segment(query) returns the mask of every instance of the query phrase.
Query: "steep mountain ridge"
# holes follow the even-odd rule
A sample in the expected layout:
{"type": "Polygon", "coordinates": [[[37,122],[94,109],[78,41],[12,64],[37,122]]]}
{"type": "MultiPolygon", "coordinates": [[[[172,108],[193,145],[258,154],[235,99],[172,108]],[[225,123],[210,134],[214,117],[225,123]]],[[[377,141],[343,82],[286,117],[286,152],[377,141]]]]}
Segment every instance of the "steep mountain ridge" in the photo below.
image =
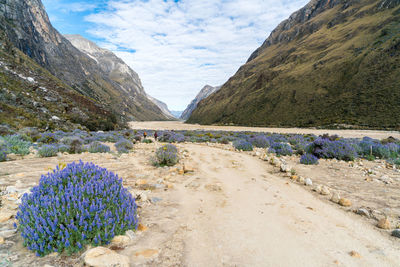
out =
{"type": "Polygon", "coordinates": [[[167,104],[149,95],[146,96],[151,100],[149,101],[151,101],[158,106],[163,113],[168,117],[168,119],[172,120],[176,120],[175,116],[174,116],[168,108],[167,104]]]}
{"type": "Polygon", "coordinates": [[[12,45],[0,29],[0,123],[5,123],[13,128],[30,127],[35,127],[53,130],[57,129],[68,130],[85,127],[90,130],[110,130],[118,128],[116,117],[109,111],[104,108],[93,100],[80,94],[60,80],[12,45]]]}
{"type": "Polygon", "coordinates": [[[70,42],[55,29],[52,26],[42,3],[40,0],[1,0],[0,5],[0,20],[1,24],[0,29],[4,31],[9,40],[19,49],[49,71],[55,76],[63,81],[78,92],[102,104],[105,109],[108,109],[115,113],[120,121],[135,120],[162,120],[166,118],[157,106],[148,100],[142,88],[136,85],[130,87],[122,86],[121,83],[110,77],[94,59],[73,46],[70,42]]]}
{"type": "Polygon", "coordinates": [[[191,102],[183,112],[180,117],[180,119],[187,120],[190,116],[193,111],[197,106],[200,101],[206,98],[217,91],[222,87],[220,86],[218,86],[214,87],[209,85],[205,85],[191,102]]]}
{"type": "Polygon", "coordinates": [[[290,126],[307,127],[311,126],[334,127],[387,128],[400,129],[400,56],[400,0],[313,0],[303,8],[291,15],[289,19],[281,23],[271,34],[261,47],[252,54],[246,64],[240,67],[236,74],[227,81],[218,92],[200,102],[188,121],[192,123],[215,124],[230,124],[260,126],[290,126]]]}

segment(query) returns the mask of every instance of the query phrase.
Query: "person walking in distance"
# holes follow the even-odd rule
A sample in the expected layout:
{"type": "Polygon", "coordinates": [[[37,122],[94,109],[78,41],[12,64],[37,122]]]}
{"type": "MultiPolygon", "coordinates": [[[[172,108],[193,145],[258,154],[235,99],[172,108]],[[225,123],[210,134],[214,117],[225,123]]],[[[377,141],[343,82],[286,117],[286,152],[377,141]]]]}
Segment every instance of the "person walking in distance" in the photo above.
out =
{"type": "Polygon", "coordinates": [[[143,134],[145,140],[147,136],[147,133],[145,132],[143,134]]]}
{"type": "Polygon", "coordinates": [[[157,137],[158,137],[157,131],[155,131],[154,136],[155,141],[157,141],[157,137]]]}

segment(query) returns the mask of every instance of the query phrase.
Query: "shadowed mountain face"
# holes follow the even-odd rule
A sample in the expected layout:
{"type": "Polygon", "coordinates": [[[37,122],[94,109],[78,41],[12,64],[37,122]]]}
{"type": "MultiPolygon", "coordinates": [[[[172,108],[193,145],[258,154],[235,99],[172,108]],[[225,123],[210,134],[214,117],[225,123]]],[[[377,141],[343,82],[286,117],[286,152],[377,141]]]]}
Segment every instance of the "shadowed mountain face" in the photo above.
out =
{"type": "Polygon", "coordinates": [[[200,102],[187,122],[207,124],[230,124],[261,126],[303,126],[390,128],[400,129],[400,53],[400,0],[312,0],[308,5],[293,14],[276,28],[265,42],[250,57],[247,63],[240,68],[235,75],[226,82],[219,91],[200,102]]]}
{"type": "Polygon", "coordinates": [[[40,0],[0,0],[0,15],[1,29],[14,46],[33,59],[40,65],[48,70],[55,76],[81,94],[91,98],[108,110],[115,114],[119,121],[136,120],[162,120],[166,118],[157,106],[148,99],[137,75],[118,58],[110,52],[99,48],[91,51],[99,57],[98,59],[90,53],[82,52],[71,44],[68,40],[54,29],[51,24],[40,0]]]}
{"type": "Polygon", "coordinates": [[[213,87],[209,85],[205,85],[198,94],[191,102],[183,112],[180,117],[181,119],[186,120],[188,119],[193,111],[197,106],[200,101],[206,98],[217,91],[221,88],[221,86],[213,87]]]}

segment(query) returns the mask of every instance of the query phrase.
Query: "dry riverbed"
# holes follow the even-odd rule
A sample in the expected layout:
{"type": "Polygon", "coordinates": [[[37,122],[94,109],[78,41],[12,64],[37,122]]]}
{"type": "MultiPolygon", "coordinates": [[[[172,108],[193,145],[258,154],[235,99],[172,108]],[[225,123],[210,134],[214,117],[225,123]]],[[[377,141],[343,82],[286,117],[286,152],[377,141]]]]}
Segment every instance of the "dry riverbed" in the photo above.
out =
{"type": "Polygon", "coordinates": [[[382,162],[357,161],[353,163],[323,160],[316,166],[298,165],[299,158],[294,156],[277,158],[260,149],[250,152],[234,152],[231,145],[177,143],[181,160],[177,166],[160,168],[152,166],[150,160],[160,143],[145,144],[141,143],[136,145],[131,153],[118,156],[110,153],[102,154],[61,155],[50,158],[39,158],[31,154],[22,159],[0,163],[0,186],[8,193],[2,196],[3,206],[0,210],[0,243],[0,266],[83,266],[85,261],[90,255],[81,254],[71,256],[54,254],[39,258],[22,246],[22,240],[12,226],[21,194],[38,183],[41,174],[45,174],[59,164],[80,160],[93,162],[114,172],[123,178],[124,184],[138,199],[140,228],[134,233],[130,233],[111,244],[103,257],[113,260],[119,259],[119,255],[130,264],[121,266],[400,266],[400,239],[390,236],[391,231],[399,225],[400,208],[400,171],[382,162]],[[380,229],[376,224],[386,218],[390,229],[380,229]],[[313,185],[303,185],[311,180],[313,185]],[[341,199],[346,199],[341,201],[342,206],[336,203],[341,199]]]}

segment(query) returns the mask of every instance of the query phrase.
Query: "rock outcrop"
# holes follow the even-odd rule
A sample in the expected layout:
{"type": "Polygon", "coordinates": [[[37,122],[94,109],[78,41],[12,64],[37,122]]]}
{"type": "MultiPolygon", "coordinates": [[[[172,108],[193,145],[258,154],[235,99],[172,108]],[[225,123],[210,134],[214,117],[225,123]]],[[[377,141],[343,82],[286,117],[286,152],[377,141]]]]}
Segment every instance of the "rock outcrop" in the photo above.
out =
{"type": "MultiPolygon", "coordinates": [[[[65,83],[81,94],[95,100],[98,103],[115,114],[119,121],[138,120],[162,120],[166,118],[157,106],[147,99],[136,73],[125,68],[124,75],[118,76],[121,72],[114,76],[116,70],[122,70],[124,67],[121,60],[108,54],[101,58],[105,64],[99,64],[99,60],[92,57],[90,53],[82,52],[74,46],[52,26],[43,5],[40,0],[3,0],[0,4],[0,28],[13,45],[65,83]],[[111,60],[117,60],[116,66],[112,66],[111,60]],[[127,78],[128,82],[123,81],[127,78]]],[[[102,50],[90,51],[96,53],[102,50]]]]}
{"type": "Polygon", "coordinates": [[[400,74],[400,0],[394,0],[312,0],[305,7],[294,13],[274,30],[262,45],[251,55],[246,64],[239,68],[236,74],[228,80],[218,92],[201,101],[188,120],[191,123],[214,124],[230,124],[256,126],[336,127],[400,129],[400,86],[399,80],[400,74]]]}
{"type": "Polygon", "coordinates": [[[197,106],[200,101],[206,98],[217,91],[221,88],[221,86],[213,87],[209,85],[205,85],[198,94],[191,102],[183,112],[180,118],[184,120],[187,120],[190,116],[193,111],[197,106]]]}

